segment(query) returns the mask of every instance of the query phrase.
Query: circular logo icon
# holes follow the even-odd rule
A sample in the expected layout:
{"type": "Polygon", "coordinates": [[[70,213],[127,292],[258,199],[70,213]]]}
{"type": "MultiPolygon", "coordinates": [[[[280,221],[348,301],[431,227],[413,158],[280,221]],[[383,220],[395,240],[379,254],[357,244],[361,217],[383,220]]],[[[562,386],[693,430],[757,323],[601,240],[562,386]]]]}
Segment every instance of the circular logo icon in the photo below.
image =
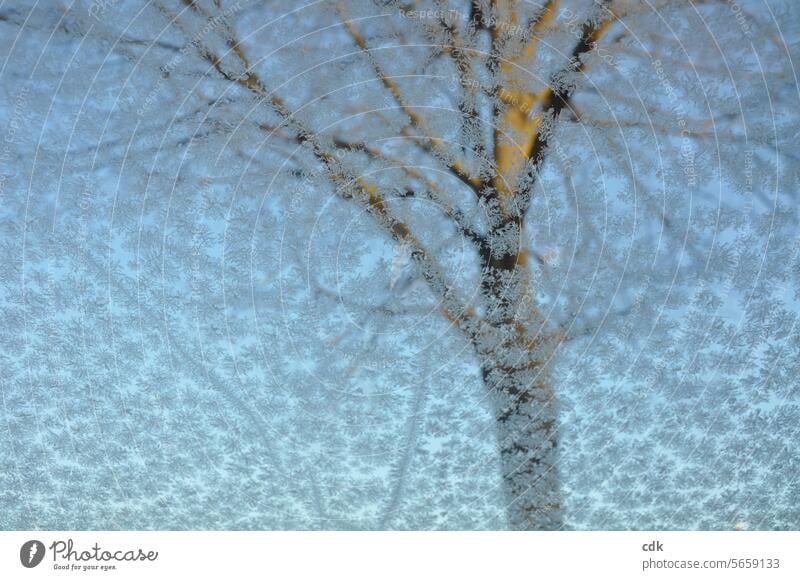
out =
{"type": "Polygon", "coordinates": [[[45,553],[45,547],[43,543],[37,540],[29,540],[23,544],[20,550],[20,560],[23,566],[27,568],[34,568],[43,560],[45,553]]]}

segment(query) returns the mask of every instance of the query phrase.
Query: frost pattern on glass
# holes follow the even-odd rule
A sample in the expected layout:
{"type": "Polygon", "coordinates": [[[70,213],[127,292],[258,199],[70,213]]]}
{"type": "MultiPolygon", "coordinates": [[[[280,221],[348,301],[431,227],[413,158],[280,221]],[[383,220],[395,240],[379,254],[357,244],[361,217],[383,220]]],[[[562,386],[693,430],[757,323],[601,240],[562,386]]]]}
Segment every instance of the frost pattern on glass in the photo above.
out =
{"type": "Polygon", "coordinates": [[[798,187],[800,5],[786,1],[490,0],[441,1],[347,0],[316,3],[198,0],[25,2],[0,7],[0,134],[0,529],[797,529],[800,524],[800,385],[798,187]]]}

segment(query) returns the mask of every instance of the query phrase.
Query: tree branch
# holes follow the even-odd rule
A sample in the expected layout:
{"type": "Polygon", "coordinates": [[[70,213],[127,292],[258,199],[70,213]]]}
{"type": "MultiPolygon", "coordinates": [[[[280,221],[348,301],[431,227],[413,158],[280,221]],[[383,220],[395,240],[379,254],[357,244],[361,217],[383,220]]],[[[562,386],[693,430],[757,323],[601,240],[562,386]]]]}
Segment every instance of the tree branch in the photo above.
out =
{"type": "Polygon", "coordinates": [[[463,214],[445,195],[436,183],[411,166],[398,159],[394,158],[363,142],[349,142],[342,139],[334,139],[334,145],[341,149],[362,151],[374,160],[382,160],[389,163],[394,167],[398,167],[408,176],[423,182],[430,193],[427,197],[439,207],[444,215],[453,221],[458,231],[474,243],[480,245],[484,240],[483,236],[470,225],[463,214]]]}
{"type": "Polygon", "coordinates": [[[442,139],[431,135],[426,128],[423,120],[405,100],[396,82],[386,74],[371,52],[365,40],[355,27],[353,21],[346,18],[343,8],[339,5],[337,9],[344,25],[354,42],[369,60],[376,74],[383,84],[391,94],[400,108],[410,120],[411,124],[423,136],[410,135],[424,151],[432,155],[446,166],[448,170],[467,186],[474,191],[482,185],[479,178],[470,174],[460,162],[454,159],[450,152],[445,149],[442,139]]]}
{"type": "MultiPolygon", "coordinates": [[[[473,308],[466,305],[446,280],[438,265],[407,225],[393,215],[383,197],[379,194],[376,186],[359,177],[352,177],[336,156],[322,142],[313,131],[296,118],[278,95],[269,92],[259,76],[252,68],[241,46],[230,31],[226,42],[245,67],[245,74],[235,75],[226,70],[220,57],[207,47],[199,45],[201,55],[227,80],[246,89],[268,104],[282,118],[282,123],[292,131],[298,144],[308,146],[318,161],[322,163],[332,182],[337,185],[337,193],[340,197],[357,201],[383,228],[396,241],[407,244],[411,249],[411,256],[417,264],[423,277],[433,292],[441,298],[441,307],[443,314],[472,340],[476,339],[481,322],[473,308]]],[[[192,8],[203,14],[192,0],[183,0],[192,8]]]]}
{"type": "Polygon", "coordinates": [[[525,154],[526,162],[523,178],[522,190],[517,193],[519,208],[523,215],[527,209],[537,175],[545,158],[547,148],[554,133],[554,126],[562,110],[568,106],[576,88],[572,85],[560,86],[560,78],[571,73],[582,71],[584,67],[582,57],[594,48],[595,44],[613,22],[615,15],[608,7],[612,0],[596,0],[597,4],[606,10],[607,14],[605,18],[601,19],[591,17],[583,24],[579,40],[573,49],[568,64],[551,78],[550,87],[546,89],[538,117],[539,121],[525,154]]]}

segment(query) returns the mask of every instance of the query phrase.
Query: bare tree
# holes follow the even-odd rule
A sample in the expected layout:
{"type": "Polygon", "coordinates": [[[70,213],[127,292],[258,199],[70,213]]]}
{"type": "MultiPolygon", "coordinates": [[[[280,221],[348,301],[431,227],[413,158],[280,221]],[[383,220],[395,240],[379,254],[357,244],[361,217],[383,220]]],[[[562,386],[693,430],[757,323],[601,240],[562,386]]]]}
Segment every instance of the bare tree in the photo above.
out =
{"type": "MultiPolygon", "coordinates": [[[[218,0],[157,0],[144,6],[104,1],[64,7],[53,28],[103,50],[91,87],[103,74],[120,85],[110,106],[83,101],[78,118],[96,105],[103,129],[83,122],[80,139],[62,130],[63,171],[86,175],[76,186],[75,215],[80,225],[102,185],[104,168],[121,166],[116,187],[144,188],[141,200],[116,196],[108,221],[139,217],[104,241],[109,260],[93,250],[73,257],[100,286],[107,271],[109,303],[131,304],[130,324],[141,336],[127,340],[111,327],[110,336],[149,357],[143,337],[162,324],[170,368],[185,368],[187,380],[214,384],[255,428],[281,430],[283,420],[237,394],[208,361],[232,351],[232,375],[249,385],[265,378],[247,374],[275,340],[294,353],[293,363],[277,362],[271,376],[321,376],[345,390],[380,351],[394,363],[381,382],[409,380],[403,370],[422,363],[410,347],[422,327],[472,353],[492,418],[509,527],[526,530],[570,527],[563,514],[563,401],[576,399],[559,388],[581,380],[588,398],[632,396],[614,386],[604,390],[602,376],[663,378],[665,359],[676,363],[668,383],[677,393],[698,363],[695,355],[684,360],[668,346],[683,339],[711,357],[697,376],[711,384],[743,378],[743,369],[728,366],[723,379],[700,377],[743,356],[731,345],[766,332],[754,323],[745,336],[721,320],[700,321],[702,300],[716,296],[715,313],[742,299],[741,312],[769,303],[792,328],[767,334],[792,351],[794,306],[775,304],[772,290],[751,291],[752,284],[783,278],[796,290],[796,251],[786,234],[795,226],[796,158],[790,148],[796,125],[797,86],[791,56],[772,3],[696,2],[466,0],[462,2],[328,1],[306,5],[218,0]],[[258,339],[248,343],[247,318],[225,315],[196,349],[169,337],[237,304],[257,310],[256,303],[269,305],[253,318],[258,339]],[[164,238],[151,258],[140,258],[141,243],[150,236],[164,238]],[[312,358],[304,355],[303,331],[325,343],[312,358]],[[119,244],[138,248],[128,264],[112,264],[119,244]],[[152,197],[170,201],[145,219],[152,197]],[[765,259],[758,273],[743,273],[759,255],[765,259]],[[758,243],[780,232],[767,251],[758,243]],[[221,255],[207,249],[221,239],[221,255]],[[265,259],[276,269],[263,275],[265,259]],[[164,284],[168,270],[179,280],[164,284]]],[[[372,525],[390,528],[400,507],[427,389],[423,383],[409,396],[410,413],[385,504],[372,525]]],[[[351,524],[327,514],[326,500],[312,472],[309,497],[317,516],[343,528],[351,524]]],[[[323,414],[340,399],[316,393],[303,403],[323,414]]],[[[290,481],[295,468],[275,453],[272,464],[290,481]]],[[[791,379],[780,393],[784,404],[798,393],[791,379]]],[[[22,27],[22,15],[7,11],[6,17],[22,27]]]]}

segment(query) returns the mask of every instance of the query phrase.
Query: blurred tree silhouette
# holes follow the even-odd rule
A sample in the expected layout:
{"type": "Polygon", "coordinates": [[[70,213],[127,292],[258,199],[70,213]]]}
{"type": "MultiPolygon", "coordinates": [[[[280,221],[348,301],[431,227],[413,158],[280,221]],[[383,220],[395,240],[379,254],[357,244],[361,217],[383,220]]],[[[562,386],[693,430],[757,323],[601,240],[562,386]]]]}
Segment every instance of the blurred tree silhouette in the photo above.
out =
{"type": "MultiPolygon", "coordinates": [[[[10,457],[19,455],[24,411],[59,397],[49,420],[35,414],[40,444],[75,459],[47,477],[69,481],[82,462],[74,433],[94,432],[103,443],[86,458],[106,464],[119,494],[128,493],[116,466],[143,463],[141,487],[153,492],[151,509],[167,509],[146,448],[178,473],[214,472],[220,490],[228,472],[245,473],[251,486],[272,479],[294,487],[295,504],[277,495],[254,512],[313,513],[275,518],[275,527],[441,527],[508,526],[515,529],[598,527],[777,527],[797,525],[797,360],[797,156],[798,83],[792,59],[800,18],[791,2],[580,0],[419,2],[349,0],[315,3],[161,0],[148,3],[95,1],[1,10],[6,49],[8,124],[41,120],[40,134],[12,135],[21,170],[5,180],[4,356],[5,380],[29,386],[8,390],[6,406],[22,417],[9,426],[10,457]],[[431,483],[438,464],[456,489],[468,489],[475,473],[458,473],[454,454],[481,466],[481,444],[495,449],[506,519],[496,522],[462,514],[492,493],[476,483],[473,496],[449,496],[431,483]],[[152,426],[132,457],[102,406],[125,410],[124,429],[152,426]],[[261,457],[265,467],[227,465],[219,456],[261,457]],[[409,515],[403,501],[413,493],[431,508],[409,515]],[[74,396],[96,410],[69,421],[74,396]],[[324,470],[344,472],[346,487],[325,482],[324,470]],[[48,420],[71,434],[50,444],[48,420]],[[774,489],[773,499],[760,504],[753,489],[774,489]],[[163,433],[181,433],[187,440],[164,444],[163,433]],[[214,428],[198,430],[200,408],[214,428]],[[608,513],[623,505],[633,506],[622,519],[608,513]],[[431,465],[414,477],[412,463],[431,465]],[[468,396],[466,382],[483,386],[468,396]]],[[[219,512],[227,499],[204,494],[207,476],[190,476],[203,509],[219,512]]],[[[226,504],[224,519],[239,527],[264,525],[226,504]]],[[[28,487],[23,474],[9,474],[6,489],[28,487]]],[[[65,502],[75,490],[50,482],[65,502]]]]}

